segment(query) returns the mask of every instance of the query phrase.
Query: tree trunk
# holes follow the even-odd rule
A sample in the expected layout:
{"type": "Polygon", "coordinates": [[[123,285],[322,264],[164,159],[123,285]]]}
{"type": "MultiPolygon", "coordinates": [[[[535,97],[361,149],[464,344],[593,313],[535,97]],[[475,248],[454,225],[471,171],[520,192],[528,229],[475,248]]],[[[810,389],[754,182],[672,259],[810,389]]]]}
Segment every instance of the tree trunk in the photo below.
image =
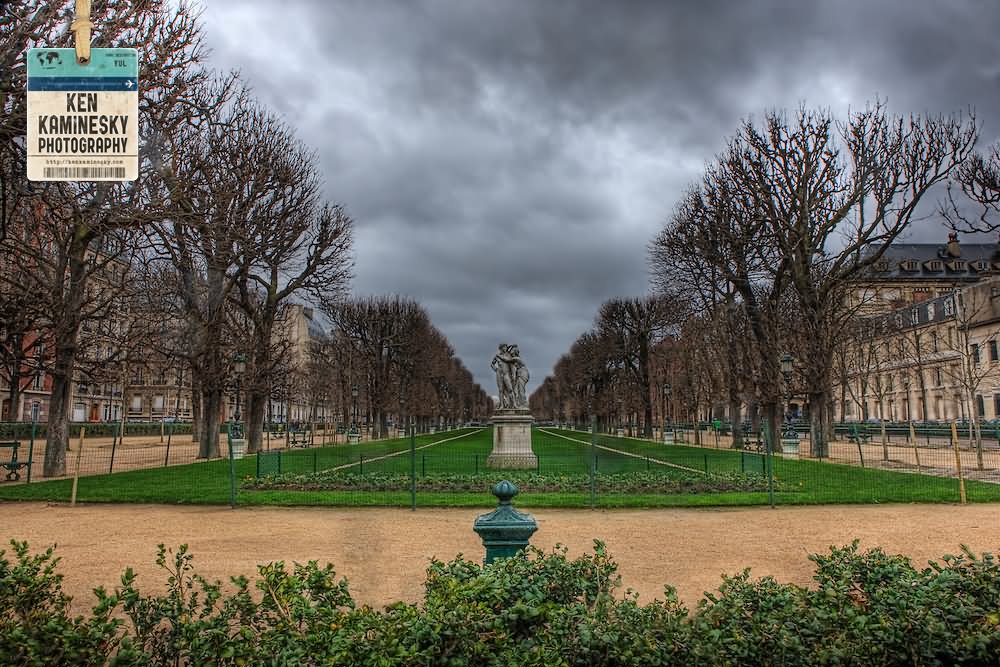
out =
{"type": "Polygon", "coordinates": [[[61,476],[66,474],[66,455],[69,437],[69,415],[74,356],[74,351],[58,346],[52,376],[52,388],[50,398],[43,472],[45,477],[61,476]]]}
{"type": "Polygon", "coordinates": [[[743,440],[742,420],[741,409],[741,401],[736,396],[730,396],[729,403],[729,411],[732,428],[732,448],[737,449],[742,449],[744,445],[743,440]]]}
{"type": "Polygon", "coordinates": [[[202,405],[201,385],[197,374],[193,374],[192,381],[190,398],[191,402],[192,430],[192,442],[201,442],[201,435],[204,423],[202,405]]]}
{"type": "Polygon", "coordinates": [[[780,451],[780,420],[781,408],[778,401],[769,401],[762,405],[763,416],[766,421],[767,439],[768,444],[772,452],[780,451]]]}
{"type": "Polygon", "coordinates": [[[69,277],[62,295],[61,310],[56,316],[58,324],[53,333],[55,352],[54,366],[51,373],[53,381],[50,403],[43,476],[56,476],[66,474],[66,453],[68,449],[70,401],[80,325],[80,316],[83,306],[87,284],[85,256],[91,237],[77,233],[70,247],[67,265],[69,277]]]}
{"type": "Polygon", "coordinates": [[[267,405],[268,401],[266,396],[255,391],[247,394],[246,401],[246,422],[247,453],[254,453],[262,450],[263,431],[267,405]]]}
{"type": "Polygon", "coordinates": [[[819,392],[810,392],[809,396],[810,416],[810,441],[812,455],[817,458],[824,458],[829,456],[827,436],[826,418],[827,414],[826,406],[827,402],[824,394],[819,392]]]}
{"type": "Polygon", "coordinates": [[[202,392],[203,422],[198,457],[206,459],[219,458],[221,454],[219,438],[221,421],[222,390],[218,389],[208,390],[202,392]]]}

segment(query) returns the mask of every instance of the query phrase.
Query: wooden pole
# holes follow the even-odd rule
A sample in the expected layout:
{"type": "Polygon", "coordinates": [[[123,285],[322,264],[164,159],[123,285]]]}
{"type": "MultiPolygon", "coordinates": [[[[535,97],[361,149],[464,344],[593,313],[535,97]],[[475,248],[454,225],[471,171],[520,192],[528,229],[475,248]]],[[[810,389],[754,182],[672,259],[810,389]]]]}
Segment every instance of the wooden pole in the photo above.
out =
{"type": "Polygon", "coordinates": [[[71,493],[71,506],[75,506],[77,496],[78,482],[80,468],[81,456],[85,434],[85,427],[81,426],[80,431],[74,474],[71,493]]]}
{"type": "Polygon", "coordinates": [[[915,455],[916,463],[918,470],[921,468],[918,446],[917,445],[917,441],[912,420],[909,423],[909,431],[910,439],[915,455]]]}
{"type": "Polygon", "coordinates": [[[956,469],[959,481],[960,499],[961,504],[967,504],[967,499],[965,483],[962,471],[958,441],[957,428],[957,424],[954,419],[951,424],[951,437],[956,463],[956,469]]]}

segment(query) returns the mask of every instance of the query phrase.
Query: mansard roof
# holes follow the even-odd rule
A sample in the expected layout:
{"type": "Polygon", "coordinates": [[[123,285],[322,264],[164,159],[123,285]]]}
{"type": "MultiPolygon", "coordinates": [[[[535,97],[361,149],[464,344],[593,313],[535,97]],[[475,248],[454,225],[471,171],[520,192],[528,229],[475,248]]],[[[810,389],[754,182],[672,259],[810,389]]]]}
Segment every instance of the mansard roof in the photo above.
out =
{"type": "Polygon", "coordinates": [[[981,279],[985,274],[1000,271],[1000,243],[956,243],[959,254],[955,256],[949,252],[949,244],[929,243],[892,243],[872,269],[870,277],[878,281],[951,282],[973,282],[981,279]]]}

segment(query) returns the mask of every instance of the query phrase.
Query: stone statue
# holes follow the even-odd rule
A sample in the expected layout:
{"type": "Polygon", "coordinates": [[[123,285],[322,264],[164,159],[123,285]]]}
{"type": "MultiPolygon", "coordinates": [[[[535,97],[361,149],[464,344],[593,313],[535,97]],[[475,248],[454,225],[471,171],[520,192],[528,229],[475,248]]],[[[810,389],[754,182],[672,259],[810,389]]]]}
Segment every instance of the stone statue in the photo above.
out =
{"type": "Polygon", "coordinates": [[[526,386],[530,376],[528,371],[520,356],[518,346],[501,343],[491,365],[496,374],[500,405],[500,409],[527,409],[526,386]]]}

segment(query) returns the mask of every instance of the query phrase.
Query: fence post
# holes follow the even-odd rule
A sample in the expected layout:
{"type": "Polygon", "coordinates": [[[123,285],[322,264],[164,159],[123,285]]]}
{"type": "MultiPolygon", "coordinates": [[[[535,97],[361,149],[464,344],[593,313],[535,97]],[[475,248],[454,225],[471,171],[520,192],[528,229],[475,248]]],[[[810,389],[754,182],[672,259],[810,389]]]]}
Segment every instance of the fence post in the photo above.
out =
{"type": "Polygon", "coordinates": [[[317,473],[317,450],[314,448],[312,452],[313,466],[313,474],[317,473]]]}
{"type": "Polygon", "coordinates": [[[764,419],[762,420],[765,439],[765,448],[766,466],[768,482],[768,497],[771,508],[775,508],[774,499],[774,493],[773,484],[774,480],[773,473],[773,456],[772,436],[768,422],[764,419]]]}
{"type": "Polygon", "coordinates": [[[30,440],[29,439],[28,460],[28,466],[26,483],[30,485],[31,481],[33,462],[33,450],[36,434],[37,420],[33,415],[30,440]]]}
{"type": "Polygon", "coordinates": [[[863,450],[861,440],[862,439],[858,437],[857,444],[861,466],[863,469],[865,466],[863,455],[863,450]]]}
{"type": "Polygon", "coordinates": [[[260,479],[260,452],[257,452],[255,458],[255,479],[260,479]]]}
{"type": "MultiPolygon", "coordinates": [[[[415,511],[416,507],[416,468],[415,453],[416,449],[415,442],[416,440],[415,425],[411,420],[410,429],[410,473],[411,511],[415,511]]],[[[478,456],[477,458],[477,469],[478,467],[478,456]]]]}
{"type": "Polygon", "coordinates": [[[478,460],[478,455],[477,453],[474,457],[474,474],[478,475],[478,464],[479,458],[478,460]]]}
{"type": "Polygon", "coordinates": [[[359,454],[359,474],[363,475],[364,471],[363,465],[364,463],[364,459],[363,454],[359,454]]]}
{"type": "Polygon", "coordinates": [[[278,449],[280,450],[277,450],[277,470],[279,474],[282,472],[282,450],[278,449]]]}
{"type": "Polygon", "coordinates": [[[704,456],[704,471],[707,475],[709,468],[708,457],[706,453],[704,456]]]}
{"type": "Polygon", "coordinates": [[[71,506],[75,506],[77,495],[80,462],[85,434],[85,427],[81,426],[80,430],[78,447],[71,493],[71,506]]]}
{"type": "Polygon", "coordinates": [[[960,454],[958,442],[957,429],[956,421],[953,419],[951,426],[951,436],[953,448],[955,456],[956,466],[956,470],[959,482],[960,500],[961,504],[967,504],[966,487],[961,465],[960,454]]]}
{"type": "Polygon", "coordinates": [[[741,460],[740,459],[741,465],[741,473],[745,473],[745,452],[741,450],[740,452],[741,460]]]}
{"type": "Polygon", "coordinates": [[[110,475],[113,471],[113,467],[116,450],[116,439],[113,439],[112,447],[110,457],[109,471],[108,472],[110,475]]]}
{"type": "Polygon", "coordinates": [[[917,440],[912,419],[909,423],[910,436],[910,440],[912,444],[915,456],[916,464],[919,472],[921,467],[918,447],[917,440]]]}
{"type": "Polygon", "coordinates": [[[235,509],[236,503],[236,484],[235,461],[232,443],[232,423],[231,421],[227,423],[227,440],[229,452],[230,488],[230,505],[232,509],[235,509]]]}
{"type": "Polygon", "coordinates": [[[649,471],[650,469],[650,459],[648,455],[646,457],[646,470],[649,471]]]}
{"type": "Polygon", "coordinates": [[[426,455],[422,453],[421,458],[421,477],[426,477],[426,455]]]}
{"type": "Polygon", "coordinates": [[[596,421],[596,415],[591,415],[591,455],[590,478],[590,501],[591,509],[595,509],[596,505],[596,477],[597,465],[596,442],[596,430],[597,426],[596,421]]]}
{"type": "Polygon", "coordinates": [[[166,446],[166,450],[164,462],[164,467],[168,466],[170,447],[172,438],[172,434],[175,427],[176,422],[172,422],[169,432],[167,436],[166,446]]]}

